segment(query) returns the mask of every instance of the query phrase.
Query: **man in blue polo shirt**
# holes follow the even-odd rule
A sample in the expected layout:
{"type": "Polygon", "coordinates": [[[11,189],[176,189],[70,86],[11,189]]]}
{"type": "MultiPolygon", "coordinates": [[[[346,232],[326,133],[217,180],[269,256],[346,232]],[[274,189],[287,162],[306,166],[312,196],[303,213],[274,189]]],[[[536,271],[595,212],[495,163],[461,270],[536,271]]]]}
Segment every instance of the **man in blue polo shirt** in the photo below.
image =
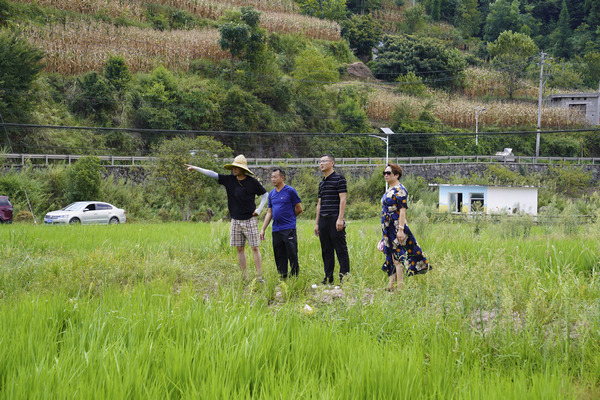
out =
{"type": "Polygon", "coordinates": [[[301,201],[295,189],[290,186],[285,184],[285,172],[279,168],[275,168],[272,172],[271,177],[271,181],[275,188],[269,193],[267,212],[261,229],[260,236],[261,241],[265,239],[265,230],[273,219],[272,236],[274,257],[277,269],[282,278],[287,278],[288,274],[288,260],[290,265],[290,275],[294,276],[298,274],[299,270],[297,237],[296,226],[296,216],[303,212],[301,201]]]}

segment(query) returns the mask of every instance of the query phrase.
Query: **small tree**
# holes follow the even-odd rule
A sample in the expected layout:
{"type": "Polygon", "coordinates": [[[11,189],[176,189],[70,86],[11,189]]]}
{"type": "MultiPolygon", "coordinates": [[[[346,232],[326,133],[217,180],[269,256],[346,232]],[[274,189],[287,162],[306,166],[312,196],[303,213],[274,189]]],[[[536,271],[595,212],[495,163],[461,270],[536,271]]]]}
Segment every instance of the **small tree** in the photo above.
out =
{"type": "Polygon", "coordinates": [[[390,81],[395,81],[399,75],[404,75],[410,72],[417,74],[425,74],[431,85],[440,87],[453,85],[460,86],[463,80],[463,71],[466,67],[466,63],[461,53],[455,49],[447,49],[446,44],[437,39],[410,35],[395,36],[387,35],[383,41],[384,45],[378,52],[378,57],[369,63],[374,75],[378,78],[390,81]]]}
{"type": "Polygon", "coordinates": [[[124,57],[120,55],[110,55],[105,65],[104,72],[104,76],[118,92],[126,88],[131,79],[131,75],[126,64],[124,57]]]}
{"type": "Polygon", "coordinates": [[[334,58],[323,54],[313,47],[309,47],[297,56],[295,60],[296,69],[293,73],[294,78],[298,81],[298,86],[301,91],[310,90],[318,86],[328,83],[336,83],[339,79],[339,73],[337,69],[337,63],[334,58]]]}
{"type": "Polygon", "coordinates": [[[572,50],[570,42],[570,38],[572,34],[570,26],[570,17],[567,5],[566,0],[562,0],[561,10],[557,26],[552,35],[554,43],[554,53],[557,57],[568,58],[572,54],[572,50]]]}
{"type": "Polygon", "coordinates": [[[163,190],[169,198],[179,205],[182,215],[182,220],[189,221],[194,207],[206,194],[206,188],[215,185],[215,181],[199,173],[190,173],[183,164],[197,165],[207,169],[216,170],[219,166],[219,160],[231,156],[231,150],[213,139],[204,137],[193,138],[178,138],[163,141],[160,145],[154,148],[154,155],[156,159],[152,174],[155,184],[163,190]]]}
{"type": "Polygon", "coordinates": [[[348,40],[350,46],[358,57],[364,62],[367,62],[372,59],[372,49],[377,45],[381,38],[382,34],[381,24],[370,15],[359,16],[354,15],[349,19],[343,22],[342,25],[341,36],[348,40]]]}
{"type": "Polygon", "coordinates": [[[16,33],[0,32],[0,112],[6,121],[17,122],[22,122],[26,114],[29,110],[34,98],[30,92],[32,84],[44,66],[41,62],[44,56],[44,52],[40,49],[32,45],[16,33]]]}
{"type": "Polygon", "coordinates": [[[67,185],[66,189],[68,202],[97,200],[100,194],[101,176],[101,172],[103,168],[101,165],[101,161],[98,157],[92,156],[88,156],[80,159],[68,169],[67,176],[67,185]]]}
{"type": "Polygon", "coordinates": [[[531,62],[531,58],[538,52],[538,48],[532,39],[527,35],[510,31],[506,31],[501,33],[497,40],[488,44],[488,50],[492,59],[493,64],[501,71],[510,100],[519,86],[519,80],[525,72],[527,65],[531,62]]]}
{"type": "Polygon", "coordinates": [[[231,56],[231,80],[233,80],[234,63],[235,59],[251,61],[262,53],[265,48],[266,38],[265,31],[259,27],[261,13],[250,7],[243,7],[239,10],[230,11],[223,17],[219,28],[220,38],[218,42],[221,49],[228,51],[231,56]]]}
{"type": "Polygon", "coordinates": [[[117,102],[115,90],[108,80],[93,70],[77,80],[78,85],[77,92],[71,103],[71,108],[74,112],[90,118],[95,121],[105,124],[110,123],[113,112],[116,110],[117,102]]]}
{"type": "Polygon", "coordinates": [[[484,28],[484,40],[489,41],[493,41],[497,39],[502,32],[509,30],[516,32],[520,31],[523,26],[523,16],[520,12],[520,4],[518,0],[497,0],[490,4],[490,11],[487,16],[484,28]]]}

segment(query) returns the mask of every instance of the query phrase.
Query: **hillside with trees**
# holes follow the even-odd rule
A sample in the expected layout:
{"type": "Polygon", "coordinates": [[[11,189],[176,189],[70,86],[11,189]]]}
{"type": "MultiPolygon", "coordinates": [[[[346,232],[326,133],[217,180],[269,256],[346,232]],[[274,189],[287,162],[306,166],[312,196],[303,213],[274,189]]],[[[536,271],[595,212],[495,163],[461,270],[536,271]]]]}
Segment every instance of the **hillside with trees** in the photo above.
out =
{"type": "MultiPolygon", "coordinates": [[[[513,147],[516,154],[535,155],[535,135],[519,133],[536,130],[540,56],[544,52],[544,93],[598,92],[600,79],[600,4],[591,0],[424,0],[223,0],[211,1],[163,0],[83,1],[47,0],[0,0],[0,113],[9,126],[1,144],[7,152],[82,154],[150,154],[167,137],[208,135],[232,149],[259,156],[312,157],[328,151],[338,156],[382,156],[384,143],[368,136],[385,126],[405,135],[392,136],[391,148],[396,156],[492,154],[504,147],[513,147]],[[476,106],[487,110],[479,115],[480,139],[476,144],[474,132],[476,106]],[[355,74],[356,62],[367,64],[372,74],[355,74]],[[54,126],[127,129],[58,129],[54,126]]],[[[542,107],[541,130],[580,130],[542,135],[541,156],[600,156],[599,136],[576,110],[542,107]]]]}

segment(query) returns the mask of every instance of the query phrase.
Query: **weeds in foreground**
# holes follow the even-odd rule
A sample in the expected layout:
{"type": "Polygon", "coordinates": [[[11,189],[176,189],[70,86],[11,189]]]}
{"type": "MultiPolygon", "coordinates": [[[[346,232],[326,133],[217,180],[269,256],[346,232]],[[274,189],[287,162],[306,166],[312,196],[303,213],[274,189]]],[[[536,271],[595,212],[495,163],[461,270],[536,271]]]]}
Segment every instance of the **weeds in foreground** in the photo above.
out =
{"type": "Polygon", "coordinates": [[[311,285],[322,278],[319,244],[310,221],[299,223],[300,277],[281,281],[276,274],[268,238],[262,245],[266,283],[242,282],[233,251],[229,248],[227,223],[99,226],[6,226],[0,230],[0,247],[6,256],[0,265],[0,341],[12,345],[0,347],[2,397],[33,397],[42,392],[64,397],[151,396],[278,398],[284,395],[305,398],[523,398],[593,398],[598,392],[598,306],[599,230],[591,224],[582,228],[582,232],[565,235],[559,225],[549,229],[534,224],[527,232],[505,227],[510,221],[483,224],[477,235],[469,223],[430,222],[420,243],[435,268],[427,275],[408,278],[404,290],[393,294],[384,291],[386,276],[379,269],[383,259],[375,247],[380,232],[377,219],[347,223],[352,272],[341,288],[311,285]],[[307,304],[313,312],[302,311],[307,304]]]}

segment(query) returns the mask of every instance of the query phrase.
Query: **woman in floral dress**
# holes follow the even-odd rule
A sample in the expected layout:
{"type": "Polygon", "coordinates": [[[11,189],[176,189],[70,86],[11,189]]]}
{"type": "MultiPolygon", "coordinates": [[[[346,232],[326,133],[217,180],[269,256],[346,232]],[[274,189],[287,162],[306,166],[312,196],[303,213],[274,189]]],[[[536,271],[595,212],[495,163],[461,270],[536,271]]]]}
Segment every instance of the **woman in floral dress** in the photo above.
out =
{"type": "Polygon", "coordinates": [[[382,214],[381,218],[383,237],[381,242],[386,259],[381,269],[387,272],[389,279],[388,291],[394,290],[394,285],[397,280],[398,289],[401,289],[405,274],[411,275],[425,273],[431,268],[416,240],[406,223],[407,191],[399,181],[403,171],[398,164],[388,164],[383,173],[389,188],[382,198],[382,214]]]}

